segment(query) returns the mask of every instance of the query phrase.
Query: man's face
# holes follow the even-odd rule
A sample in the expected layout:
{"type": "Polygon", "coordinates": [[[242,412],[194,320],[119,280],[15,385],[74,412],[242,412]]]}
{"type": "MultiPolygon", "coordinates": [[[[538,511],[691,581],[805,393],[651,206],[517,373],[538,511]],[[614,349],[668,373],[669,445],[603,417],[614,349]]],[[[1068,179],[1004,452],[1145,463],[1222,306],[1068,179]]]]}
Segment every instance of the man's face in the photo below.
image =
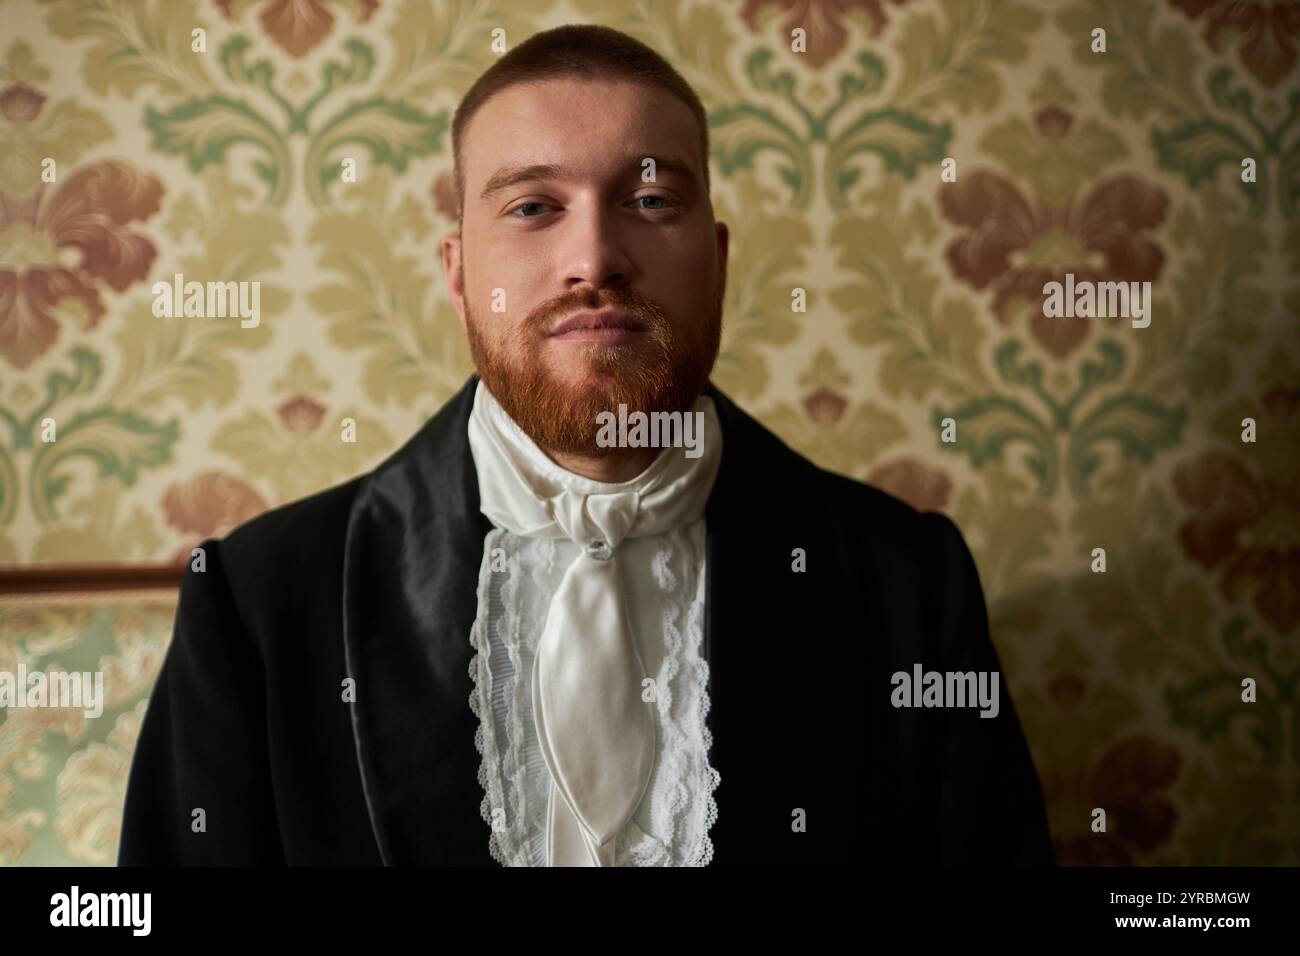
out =
{"type": "Polygon", "coordinates": [[[664,90],[623,81],[563,78],[508,87],[489,99],[468,124],[462,144],[464,205],[461,235],[445,237],[441,246],[450,289],[481,379],[507,412],[539,446],[549,451],[599,457],[627,451],[596,446],[597,414],[603,411],[685,411],[695,402],[711,372],[719,348],[728,236],[726,225],[715,223],[705,187],[702,151],[690,109],[664,90]],[[583,312],[608,314],[634,329],[589,328],[553,335],[558,324],[583,312]],[[647,158],[656,161],[654,182],[642,180],[647,158]],[[512,175],[537,164],[556,167],[512,175]]]}

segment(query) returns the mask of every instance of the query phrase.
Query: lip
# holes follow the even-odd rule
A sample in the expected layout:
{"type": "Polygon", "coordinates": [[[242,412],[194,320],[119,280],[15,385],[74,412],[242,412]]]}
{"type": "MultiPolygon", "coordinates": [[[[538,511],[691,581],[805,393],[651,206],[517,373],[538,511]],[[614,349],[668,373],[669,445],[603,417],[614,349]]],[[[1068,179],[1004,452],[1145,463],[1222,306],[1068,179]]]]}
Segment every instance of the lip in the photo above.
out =
{"type": "Polygon", "coordinates": [[[627,337],[616,333],[633,333],[646,331],[645,323],[637,317],[618,309],[607,308],[599,310],[579,312],[560,321],[547,333],[551,337],[578,337],[583,336],[600,340],[627,337]]]}

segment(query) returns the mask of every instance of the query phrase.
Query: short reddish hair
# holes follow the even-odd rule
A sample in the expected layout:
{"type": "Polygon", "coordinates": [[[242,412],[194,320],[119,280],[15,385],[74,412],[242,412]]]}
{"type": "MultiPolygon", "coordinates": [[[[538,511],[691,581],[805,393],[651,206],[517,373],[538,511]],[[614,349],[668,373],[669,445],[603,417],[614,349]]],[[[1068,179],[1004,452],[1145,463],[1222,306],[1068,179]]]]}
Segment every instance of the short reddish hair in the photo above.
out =
{"type": "Polygon", "coordinates": [[[706,111],[694,90],[664,58],[647,45],[617,30],[599,25],[565,25],[538,33],[510,51],[481,75],[462,99],[454,115],[452,126],[454,177],[458,220],[463,220],[464,184],[461,156],[464,134],[469,121],[492,95],[515,84],[569,76],[618,78],[664,89],[686,104],[694,115],[701,145],[701,156],[706,192],[710,189],[708,160],[709,142],[706,111]]]}

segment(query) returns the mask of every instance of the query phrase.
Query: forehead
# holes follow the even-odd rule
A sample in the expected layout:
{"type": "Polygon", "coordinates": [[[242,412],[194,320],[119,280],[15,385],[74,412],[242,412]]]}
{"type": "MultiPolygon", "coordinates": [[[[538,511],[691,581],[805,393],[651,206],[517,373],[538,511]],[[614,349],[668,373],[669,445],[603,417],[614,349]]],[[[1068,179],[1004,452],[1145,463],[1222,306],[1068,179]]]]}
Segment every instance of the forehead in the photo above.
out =
{"type": "Polygon", "coordinates": [[[702,157],[695,117],[688,106],[668,91],[658,87],[621,80],[565,77],[512,85],[496,93],[483,104],[467,125],[462,145],[463,174],[468,196],[474,196],[494,171],[509,165],[547,163],[573,170],[578,175],[598,177],[622,165],[627,156],[677,155],[687,160],[703,183],[702,157]]]}

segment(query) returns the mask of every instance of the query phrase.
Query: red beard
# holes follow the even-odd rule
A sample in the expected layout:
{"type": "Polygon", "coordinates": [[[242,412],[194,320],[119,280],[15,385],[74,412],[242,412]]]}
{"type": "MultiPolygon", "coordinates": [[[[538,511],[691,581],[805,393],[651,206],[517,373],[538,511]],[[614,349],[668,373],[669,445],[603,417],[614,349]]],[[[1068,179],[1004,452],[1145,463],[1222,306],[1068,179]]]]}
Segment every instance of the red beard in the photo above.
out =
{"type": "Polygon", "coordinates": [[[627,290],[608,289],[560,297],[532,312],[518,334],[523,341],[504,344],[484,338],[466,301],[468,340],[480,379],[508,414],[539,447],[546,451],[601,459],[640,450],[597,445],[597,414],[616,411],[622,402],[629,412],[686,412],[693,406],[709,377],[719,349],[721,333],[721,301],[716,301],[705,321],[683,323],[676,329],[658,304],[627,290]],[[559,379],[537,358],[548,328],[557,319],[581,309],[597,309],[613,305],[641,319],[647,325],[641,343],[634,347],[596,343],[566,346],[580,350],[588,370],[581,381],[559,379]]]}

